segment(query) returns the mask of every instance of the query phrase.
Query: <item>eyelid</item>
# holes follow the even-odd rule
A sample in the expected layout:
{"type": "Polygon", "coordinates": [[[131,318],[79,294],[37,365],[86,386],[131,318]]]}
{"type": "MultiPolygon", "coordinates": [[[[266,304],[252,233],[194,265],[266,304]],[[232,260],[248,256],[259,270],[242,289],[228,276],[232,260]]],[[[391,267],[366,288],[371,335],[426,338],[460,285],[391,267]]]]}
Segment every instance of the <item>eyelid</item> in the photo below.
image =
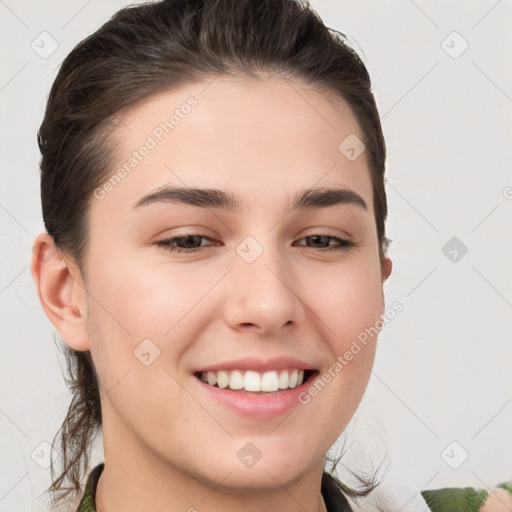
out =
{"type": "Polygon", "coordinates": [[[190,236],[203,236],[208,238],[212,238],[217,235],[213,235],[214,231],[212,231],[205,227],[200,225],[195,226],[191,225],[189,226],[174,228],[168,228],[164,230],[160,231],[153,236],[152,239],[156,239],[163,236],[165,241],[174,238],[180,238],[190,236]],[[167,234],[168,232],[172,232],[171,234],[167,234]],[[207,235],[207,232],[212,233],[207,235]]]}

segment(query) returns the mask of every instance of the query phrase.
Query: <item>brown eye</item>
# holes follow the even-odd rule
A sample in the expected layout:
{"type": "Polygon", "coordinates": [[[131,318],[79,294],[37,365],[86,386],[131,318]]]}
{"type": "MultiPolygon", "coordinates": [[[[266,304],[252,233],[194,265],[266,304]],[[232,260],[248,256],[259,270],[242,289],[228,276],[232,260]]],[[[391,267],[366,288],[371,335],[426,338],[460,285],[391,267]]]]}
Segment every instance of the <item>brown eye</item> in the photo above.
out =
{"type": "Polygon", "coordinates": [[[313,235],[301,239],[308,241],[305,246],[321,251],[340,250],[347,249],[356,245],[352,242],[336,236],[322,235],[313,235]],[[324,247],[315,247],[316,244],[319,244],[324,247]],[[335,241],[335,243],[333,246],[330,242],[335,241]]]}
{"type": "Polygon", "coordinates": [[[170,251],[182,252],[191,253],[196,252],[202,248],[201,240],[204,239],[210,240],[210,238],[202,235],[185,235],[187,236],[176,237],[156,242],[156,245],[163,247],[170,251]]]}

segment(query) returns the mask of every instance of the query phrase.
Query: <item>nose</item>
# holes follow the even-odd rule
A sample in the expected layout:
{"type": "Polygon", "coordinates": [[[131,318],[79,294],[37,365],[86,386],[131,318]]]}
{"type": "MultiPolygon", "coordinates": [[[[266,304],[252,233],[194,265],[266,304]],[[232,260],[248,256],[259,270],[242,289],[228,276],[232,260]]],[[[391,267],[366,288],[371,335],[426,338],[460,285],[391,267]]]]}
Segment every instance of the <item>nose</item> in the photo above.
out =
{"type": "Polygon", "coordinates": [[[249,330],[257,332],[263,336],[277,335],[281,329],[289,329],[300,324],[305,316],[304,301],[298,288],[299,281],[292,268],[286,260],[285,255],[265,248],[255,260],[249,263],[250,259],[244,259],[243,253],[235,254],[233,270],[226,276],[227,281],[225,290],[226,296],[223,302],[223,315],[226,322],[231,328],[238,331],[249,330]]]}

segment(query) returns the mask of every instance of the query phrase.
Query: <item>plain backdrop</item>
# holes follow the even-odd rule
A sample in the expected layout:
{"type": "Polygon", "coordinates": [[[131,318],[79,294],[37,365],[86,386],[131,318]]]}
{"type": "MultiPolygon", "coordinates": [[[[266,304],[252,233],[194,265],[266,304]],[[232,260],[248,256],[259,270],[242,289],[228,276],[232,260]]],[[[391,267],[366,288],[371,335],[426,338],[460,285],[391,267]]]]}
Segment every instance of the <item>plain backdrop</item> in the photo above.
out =
{"type": "MultiPolygon", "coordinates": [[[[375,497],[387,511],[426,511],[419,490],[455,486],[490,488],[512,477],[512,386],[511,378],[512,260],[511,222],[512,218],[512,59],[512,4],[510,0],[434,1],[419,0],[365,1],[312,0],[311,4],[327,25],[348,35],[370,71],[387,144],[388,235],[393,241],[389,251],[395,266],[385,289],[388,306],[398,301],[404,308],[381,332],[373,374],[360,407],[346,433],[347,467],[364,472],[381,465],[385,478],[375,497]]],[[[46,511],[45,489],[50,485],[49,446],[65,414],[69,398],[52,335],[55,331],[41,308],[29,271],[32,241],[43,230],[39,191],[39,155],[36,140],[50,86],[62,61],[72,47],[128,2],[108,0],[43,1],[0,1],[2,51],[0,76],[1,160],[0,216],[1,242],[0,293],[1,336],[0,469],[0,511],[5,512],[46,511]]],[[[102,461],[101,436],[94,447],[91,467],[102,461]]],[[[350,482],[343,467],[338,474],[350,482]]]]}

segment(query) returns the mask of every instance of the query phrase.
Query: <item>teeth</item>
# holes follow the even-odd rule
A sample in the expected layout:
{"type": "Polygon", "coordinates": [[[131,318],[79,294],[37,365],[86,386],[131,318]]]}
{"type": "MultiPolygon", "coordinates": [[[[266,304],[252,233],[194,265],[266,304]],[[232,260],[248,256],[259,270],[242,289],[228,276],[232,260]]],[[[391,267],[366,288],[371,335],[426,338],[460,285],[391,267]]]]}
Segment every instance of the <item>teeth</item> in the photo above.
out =
{"type": "Polygon", "coordinates": [[[217,374],[217,385],[221,388],[226,388],[229,384],[230,378],[228,373],[224,371],[219,371],[217,374]]]}
{"type": "Polygon", "coordinates": [[[278,381],[278,385],[279,389],[287,389],[288,387],[289,379],[288,372],[286,371],[284,371],[280,373],[278,381]]]}
{"type": "Polygon", "coordinates": [[[296,387],[297,383],[298,376],[298,372],[295,368],[295,370],[293,370],[289,378],[289,382],[288,386],[292,388],[296,387]]]}
{"type": "Polygon", "coordinates": [[[261,379],[259,373],[254,371],[246,371],[244,377],[243,386],[246,391],[252,391],[256,392],[261,391],[261,379]]]}
{"type": "Polygon", "coordinates": [[[230,371],[230,375],[228,387],[230,387],[230,389],[235,390],[242,389],[244,384],[244,379],[243,375],[240,371],[236,370],[231,372],[230,371]]]}
{"type": "Polygon", "coordinates": [[[261,373],[249,370],[244,373],[238,370],[228,371],[210,371],[201,373],[200,378],[203,382],[207,383],[212,386],[217,385],[220,389],[228,388],[234,390],[238,390],[242,389],[253,392],[273,392],[285,389],[298,387],[303,383],[304,377],[304,370],[294,369],[288,369],[261,373]]]}
{"type": "Polygon", "coordinates": [[[262,375],[261,380],[261,391],[268,392],[273,392],[279,390],[279,380],[278,375],[276,371],[267,372],[262,375]]]}

